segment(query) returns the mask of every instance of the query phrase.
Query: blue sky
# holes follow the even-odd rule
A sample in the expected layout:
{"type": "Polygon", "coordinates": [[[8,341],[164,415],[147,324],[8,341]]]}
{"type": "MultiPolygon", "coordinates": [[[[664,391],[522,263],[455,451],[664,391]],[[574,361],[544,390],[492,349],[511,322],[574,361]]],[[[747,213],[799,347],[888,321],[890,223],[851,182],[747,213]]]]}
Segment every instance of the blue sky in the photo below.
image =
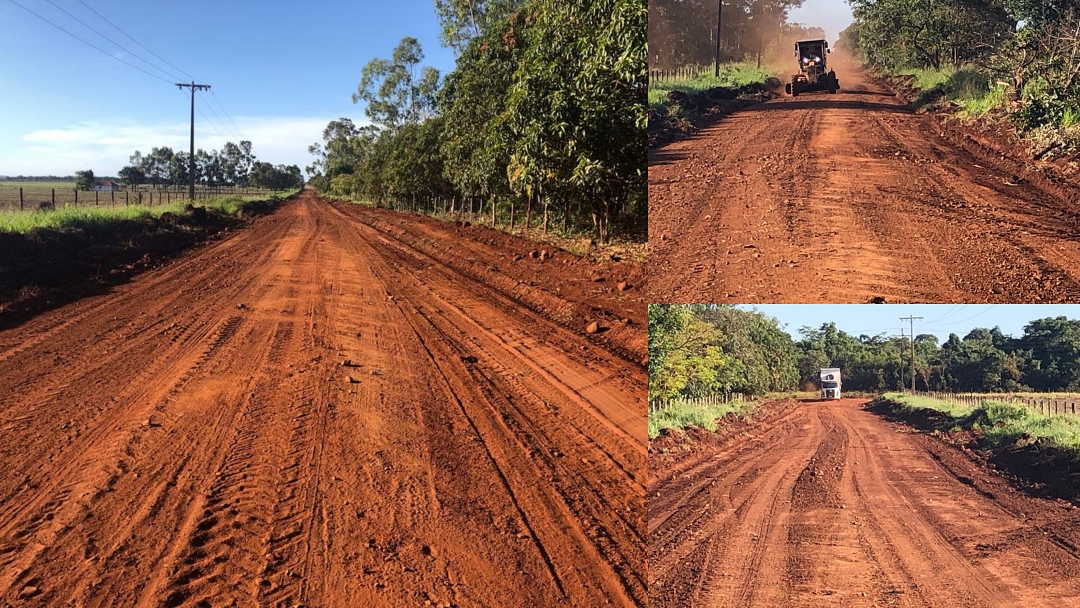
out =
{"type": "MultiPolygon", "coordinates": [[[[363,64],[375,56],[389,57],[399,40],[408,34],[421,40],[427,64],[448,72],[454,66],[453,52],[440,46],[438,22],[432,0],[287,2],[273,1],[161,1],[81,0],[151,50],[199,81],[211,84],[214,97],[205,93],[196,113],[196,147],[218,148],[227,140],[250,139],[260,160],[305,166],[311,162],[305,148],[319,139],[327,121],[344,116],[363,123],[363,108],[351,102],[363,64]]],[[[0,137],[0,174],[69,174],[88,167],[100,175],[115,174],[132,152],[162,145],[187,150],[190,97],[177,91],[173,77],[160,74],[51,5],[48,0],[14,0],[76,35],[129,62],[162,76],[167,82],[153,78],[87,46],[31,15],[10,0],[0,0],[0,137]]],[[[99,18],[77,0],[51,1],[120,45],[171,72],[175,71],[99,18]]]]}
{"type": "Polygon", "coordinates": [[[891,335],[899,335],[902,327],[906,335],[908,331],[909,323],[900,321],[900,317],[915,316],[925,318],[915,322],[915,334],[936,334],[943,343],[952,332],[962,337],[972,329],[978,327],[992,328],[998,325],[1004,333],[1016,336],[1022,335],[1023,327],[1031,320],[1049,317],[1064,316],[1073,319],[1080,318],[1080,305],[977,305],[869,305],[771,305],[741,306],[748,309],[756,309],[779,320],[796,339],[800,338],[798,331],[802,326],[820,327],[823,323],[834,322],[845,332],[856,335],[885,333],[891,335]]]}
{"type": "Polygon", "coordinates": [[[851,7],[843,0],[805,0],[802,6],[791,11],[789,15],[789,21],[812,26],[825,27],[827,38],[832,42],[835,42],[840,32],[845,29],[852,21],[851,7]]]}

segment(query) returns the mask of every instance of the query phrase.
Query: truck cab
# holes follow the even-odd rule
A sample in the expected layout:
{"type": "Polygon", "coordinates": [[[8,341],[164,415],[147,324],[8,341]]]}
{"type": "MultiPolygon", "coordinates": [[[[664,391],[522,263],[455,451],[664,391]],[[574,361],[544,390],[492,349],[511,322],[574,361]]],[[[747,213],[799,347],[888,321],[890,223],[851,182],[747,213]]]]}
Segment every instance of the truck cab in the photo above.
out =
{"type": "Polygon", "coordinates": [[[841,376],[840,369],[836,368],[825,368],[820,370],[820,399],[841,399],[841,376]]]}

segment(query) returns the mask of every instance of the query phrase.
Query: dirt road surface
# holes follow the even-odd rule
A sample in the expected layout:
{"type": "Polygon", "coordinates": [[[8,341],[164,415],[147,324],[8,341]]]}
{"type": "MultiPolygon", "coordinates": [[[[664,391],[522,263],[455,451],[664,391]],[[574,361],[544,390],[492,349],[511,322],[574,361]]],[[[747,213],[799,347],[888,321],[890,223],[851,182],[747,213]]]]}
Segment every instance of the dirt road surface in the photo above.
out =
{"type": "MultiPolygon", "coordinates": [[[[590,337],[575,319],[562,324],[543,310],[583,307],[528,287],[553,277],[555,267],[535,273],[539,279],[484,283],[424,250],[480,247],[426,221],[418,224],[424,240],[400,227],[401,215],[332,206],[306,194],[244,230],[114,290],[47,313],[0,335],[0,579],[0,606],[631,606],[645,603],[644,488],[646,458],[645,373],[637,360],[616,351],[636,348],[624,329],[590,337]]],[[[502,274],[494,259],[513,255],[490,246],[474,258],[490,274],[502,274]]]]}
{"type": "Polygon", "coordinates": [[[649,152],[650,289],[654,301],[758,303],[866,303],[882,297],[888,302],[1063,302],[1080,298],[1080,220],[1075,186],[1019,177],[1013,159],[974,156],[945,134],[934,116],[912,114],[898,98],[836,53],[829,57],[843,87],[839,94],[807,93],[796,98],[783,97],[736,112],[689,139],[649,152]]]}
{"type": "Polygon", "coordinates": [[[1068,505],[1024,496],[958,451],[934,438],[886,421],[863,409],[864,400],[801,403],[770,424],[731,436],[726,442],[677,461],[665,454],[650,455],[648,539],[650,606],[771,607],[1003,607],[1016,606],[1049,607],[1073,605],[1080,594],[1080,512],[1068,505]]]}

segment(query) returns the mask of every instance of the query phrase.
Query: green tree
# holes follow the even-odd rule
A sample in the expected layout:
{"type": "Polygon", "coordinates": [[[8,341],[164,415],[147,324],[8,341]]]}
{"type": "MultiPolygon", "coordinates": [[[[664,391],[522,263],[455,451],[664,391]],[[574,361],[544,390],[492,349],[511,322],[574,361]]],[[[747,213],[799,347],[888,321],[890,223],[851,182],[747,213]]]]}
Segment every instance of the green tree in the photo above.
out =
{"type": "Polygon", "coordinates": [[[446,46],[459,50],[466,46],[470,40],[481,35],[495,24],[509,17],[522,2],[515,0],[435,0],[436,13],[439,19],[441,27],[440,39],[446,46]]]}
{"type": "Polygon", "coordinates": [[[93,170],[85,170],[75,172],[75,188],[79,190],[89,190],[93,188],[95,184],[95,178],[93,170]]]}
{"type": "Polygon", "coordinates": [[[378,126],[393,129],[409,123],[416,123],[432,116],[436,108],[436,97],[440,82],[440,74],[435,68],[424,67],[417,74],[417,69],[424,56],[420,43],[414,37],[404,37],[394,50],[391,59],[374,58],[361,69],[361,79],[356,92],[352,97],[354,103],[366,102],[365,114],[378,126]]]}

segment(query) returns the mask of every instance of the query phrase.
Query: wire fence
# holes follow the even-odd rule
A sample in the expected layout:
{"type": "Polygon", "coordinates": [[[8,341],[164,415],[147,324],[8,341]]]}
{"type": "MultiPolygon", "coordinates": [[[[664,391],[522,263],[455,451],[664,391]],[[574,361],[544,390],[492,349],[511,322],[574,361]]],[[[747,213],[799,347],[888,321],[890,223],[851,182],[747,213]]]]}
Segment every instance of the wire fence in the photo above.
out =
{"type": "MultiPolygon", "coordinates": [[[[189,190],[187,186],[143,186],[112,190],[79,190],[72,187],[61,187],[11,186],[0,183],[0,210],[16,210],[45,211],[75,206],[118,206],[139,205],[152,206],[165,205],[189,200],[189,190]]],[[[271,196],[275,191],[267,189],[231,186],[213,187],[196,186],[196,200],[204,200],[224,196],[271,196]]]]}
{"type": "Polygon", "coordinates": [[[649,82],[653,83],[669,81],[686,81],[695,79],[704,76],[709,76],[714,74],[714,68],[710,66],[687,66],[685,67],[667,70],[657,69],[649,69],[649,82]]]}
{"type": "Polygon", "coordinates": [[[981,407],[983,402],[988,400],[1009,403],[1020,404],[1045,415],[1076,415],[1080,405],[1080,396],[1070,397],[1062,397],[1050,395],[1044,396],[1028,393],[1004,393],[996,394],[929,392],[919,391],[913,392],[908,389],[905,393],[974,408],[981,407]]]}
{"type": "Polygon", "coordinates": [[[729,394],[720,394],[689,398],[681,398],[669,400],[661,399],[650,399],[648,405],[650,414],[676,406],[689,406],[698,407],[704,409],[746,400],[748,399],[745,395],[737,393],[731,393],[729,394]]]}

